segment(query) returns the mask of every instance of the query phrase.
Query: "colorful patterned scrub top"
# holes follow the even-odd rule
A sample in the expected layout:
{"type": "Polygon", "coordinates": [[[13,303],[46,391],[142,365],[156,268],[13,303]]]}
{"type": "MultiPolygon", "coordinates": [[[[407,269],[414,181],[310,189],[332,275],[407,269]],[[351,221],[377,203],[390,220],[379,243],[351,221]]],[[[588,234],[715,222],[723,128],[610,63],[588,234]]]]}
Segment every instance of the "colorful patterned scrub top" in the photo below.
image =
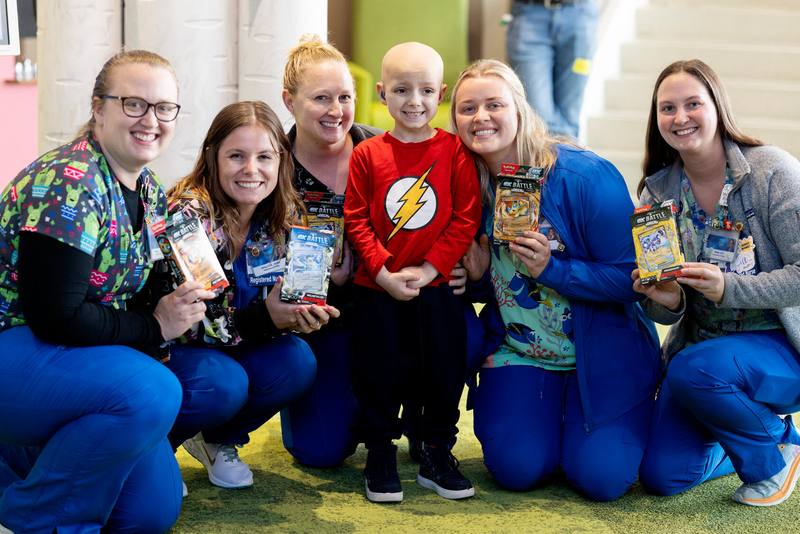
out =
{"type": "Polygon", "coordinates": [[[138,190],[145,209],[145,223],[140,231],[134,231],[124,200],[121,185],[114,176],[96,140],[90,136],[82,138],[48,152],[26,167],[5,189],[0,200],[0,331],[26,323],[19,306],[16,266],[20,232],[35,232],[49,236],[95,257],[95,263],[90,275],[87,300],[124,310],[129,299],[142,288],[151,267],[147,245],[146,229],[149,222],[166,216],[166,195],[152,172],[145,168],[138,179],[138,190]]]}
{"type": "MultiPolygon", "coordinates": [[[[180,212],[186,218],[196,217],[200,219],[214,249],[229,284],[217,297],[206,302],[207,309],[203,321],[195,324],[178,342],[204,346],[235,346],[243,341],[234,319],[234,311],[245,308],[257,298],[262,297],[262,286],[252,286],[242,273],[246,272],[246,260],[247,250],[257,246],[261,250],[269,250],[269,256],[282,257],[285,253],[285,247],[282,243],[275,246],[265,230],[266,221],[252,222],[245,245],[237,259],[231,260],[228,250],[228,238],[222,225],[215,222],[208,209],[198,195],[192,191],[188,191],[177,201],[169,206],[170,217],[180,212]]],[[[270,287],[274,282],[266,284],[270,287]]]]}
{"type": "MultiPolygon", "coordinates": [[[[687,311],[694,320],[689,322],[689,340],[694,343],[714,338],[733,332],[780,329],[782,326],[774,310],[729,308],[719,308],[713,303],[691,288],[684,286],[687,300],[687,311]]],[[[727,208],[717,203],[713,216],[709,216],[697,203],[686,175],[683,174],[681,181],[680,213],[679,217],[681,240],[687,262],[708,262],[703,253],[704,236],[713,221],[724,221],[727,216],[727,208]]],[[[755,246],[747,247],[748,240],[752,242],[747,221],[741,221],[742,227],[739,237],[735,260],[729,265],[719,265],[723,272],[733,272],[745,276],[755,275],[760,272],[754,252],[755,246]],[[742,243],[750,251],[742,252],[742,243]]],[[[726,184],[734,184],[729,173],[726,179],[726,184]]]]}
{"type": "MultiPolygon", "coordinates": [[[[575,369],[575,351],[570,302],[554,290],[539,283],[531,277],[523,263],[505,246],[493,244],[490,272],[496,300],[506,332],[502,345],[485,360],[484,367],[499,367],[509,365],[529,365],[551,370],[570,371],[575,369]]],[[[485,231],[491,238],[493,230],[493,215],[486,219],[485,231]]],[[[542,217],[539,226],[553,228],[542,217]]]]}

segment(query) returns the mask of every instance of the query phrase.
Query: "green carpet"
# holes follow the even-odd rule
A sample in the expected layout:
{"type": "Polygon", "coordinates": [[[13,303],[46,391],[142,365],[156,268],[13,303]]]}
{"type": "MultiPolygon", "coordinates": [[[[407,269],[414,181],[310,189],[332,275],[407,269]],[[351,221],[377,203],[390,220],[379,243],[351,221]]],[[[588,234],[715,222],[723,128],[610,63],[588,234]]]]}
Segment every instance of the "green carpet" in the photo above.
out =
{"type": "Polygon", "coordinates": [[[241,451],[242,458],[249,463],[255,474],[255,487],[242,490],[225,490],[214,487],[208,482],[204,469],[181,449],[178,457],[189,492],[174,533],[205,533],[297,532],[318,534],[332,532],[456,532],[463,533],[526,532],[677,533],[742,533],[797,532],[800,524],[800,491],[786,503],[776,508],[751,508],[732,503],[730,496],[739,483],[737,476],[729,476],[705,484],[683,495],[661,498],[646,495],[637,487],[615,503],[591,503],[570,490],[562,480],[556,479],[546,486],[524,493],[505,492],[492,481],[482,463],[480,446],[472,431],[472,412],[464,412],[462,403],[462,417],[458,442],[454,451],[461,462],[462,470],[476,485],[476,497],[462,501],[446,501],[415,483],[417,468],[408,457],[405,439],[399,445],[398,466],[406,498],[401,504],[379,505],[369,503],[364,495],[361,473],[366,455],[363,447],[340,468],[328,470],[309,469],[296,464],[282,446],[277,418],[252,435],[252,442],[241,451]]]}

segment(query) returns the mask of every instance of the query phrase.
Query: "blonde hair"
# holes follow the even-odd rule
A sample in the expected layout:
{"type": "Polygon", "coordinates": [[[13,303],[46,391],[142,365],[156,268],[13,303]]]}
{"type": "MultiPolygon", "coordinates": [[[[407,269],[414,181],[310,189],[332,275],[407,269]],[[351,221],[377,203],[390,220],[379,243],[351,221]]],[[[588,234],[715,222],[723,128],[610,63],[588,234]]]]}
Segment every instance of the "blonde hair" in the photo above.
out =
{"type": "Polygon", "coordinates": [[[162,67],[169,71],[178,86],[176,73],[170,62],[158,54],[144,50],[131,50],[119,52],[107,60],[96,77],[91,98],[91,106],[92,114],[90,119],[79,129],[78,137],[83,137],[93,132],[96,123],[94,115],[95,106],[101,101],[102,97],[108,93],[113,73],[119,67],[132,64],[142,64],[154,67],[162,67]]]}
{"type": "MultiPolygon", "coordinates": [[[[515,139],[517,163],[543,168],[545,177],[555,164],[556,158],[555,145],[567,140],[549,135],[545,122],[533,111],[528,103],[522,83],[516,73],[505,63],[492,59],[481,59],[466,67],[458,77],[451,94],[451,128],[457,132],[456,119],[459,89],[465,80],[484,77],[496,77],[505,82],[511,90],[513,101],[517,111],[518,127],[515,139]]],[[[487,202],[489,189],[493,179],[483,158],[477,157],[483,199],[487,202]]]]}
{"type": "Polygon", "coordinates": [[[290,50],[285,65],[283,79],[283,88],[290,94],[294,96],[303,82],[304,71],[309,65],[325,61],[340,62],[346,66],[347,62],[343,54],[331,44],[323,42],[319,36],[314,34],[304,34],[300,39],[299,44],[290,50]]]}
{"type": "Polygon", "coordinates": [[[294,169],[289,141],[276,114],[268,105],[260,101],[241,101],[226,106],[214,118],[205,138],[199,155],[192,171],[171,188],[168,194],[170,205],[184,198],[197,198],[213,219],[216,225],[222,226],[228,239],[228,252],[232,259],[235,252],[240,250],[246,239],[246,234],[239,229],[239,212],[234,202],[223,190],[219,180],[218,155],[222,143],[236,129],[243,126],[259,126],[268,133],[274,144],[280,159],[277,184],[274,191],[257,206],[255,217],[263,218],[267,222],[269,235],[278,246],[283,244],[284,234],[303,211],[302,203],[293,185],[294,169]]]}

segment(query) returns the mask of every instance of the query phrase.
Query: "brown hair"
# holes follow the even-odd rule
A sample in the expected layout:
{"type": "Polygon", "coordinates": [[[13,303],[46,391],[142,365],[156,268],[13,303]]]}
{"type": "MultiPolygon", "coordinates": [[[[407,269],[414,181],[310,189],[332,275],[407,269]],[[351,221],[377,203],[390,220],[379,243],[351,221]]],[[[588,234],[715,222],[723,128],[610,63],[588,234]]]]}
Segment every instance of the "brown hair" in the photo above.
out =
{"type": "Polygon", "coordinates": [[[304,34],[300,39],[300,43],[289,51],[283,77],[283,87],[290,95],[296,95],[299,88],[302,84],[305,69],[311,64],[327,61],[341,62],[346,65],[347,61],[341,52],[331,44],[323,42],[318,35],[311,34],[304,34]]]}
{"type": "Polygon", "coordinates": [[[88,121],[79,129],[78,138],[87,135],[93,131],[95,126],[94,110],[97,105],[102,102],[101,98],[108,93],[109,88],[114,70],[119,67],[131,64],[143,64],[155,67],[160,67],[164,68],[170,72],[175,80],[177,87],[177,77],[173,68],[169,61],[157,54],[146,50],[132,50],[119,52],[107,60],[96,77],[91,98],[91,107],[92,115],[88,121]]]}
{"type": "MultiPolygon", "coordinates": [[[[544,168],[545,176],[555,164],[556,158],[555,144],[569,141],[550,135],[544,122],[533,110],[527,101],[523,85],[516,73],[505,63],[492,59],[481,59],[466,67],[458,77],[451,94],[451,129],[457,133],[456,116],[459,90],[463,82],[468,79],[493,76],[500,79],[506,83],[511,90],[513,101],[517,109],[518,127],[515,139],[518,163],[544,168]]],[[[487,201],[492,179],[488,168],[482,158],[476,157],[478,166],[483,200],[487,201]]]]}
{"type": "Polygon", "coordinates": [[[645,179],[665,167],[671,165],[680,157],[677,151],[665,141],[658,130],[657,110],[657,97],[660,86],[667,77],[677,73],[684,72],[694,77],[703,84],[711,97],[715,107],[718,119],[718,129],[722,140],[730,140],[740,145],[747,146],[760,146],[764,144],[759,140],[745,134],[740,130],[735,120],[727,93],[719,78],[712,68],[699,59],[676,61],[665,68],[659,75],[655,83],[652,95],[645,140],[645,154],[642,166],[643,175],[637,187],[637,194],[641,194],[644,187],[645,179]]]}
{"type": "Polygon", "coordinates": [[[218,154],[223,141],[236,129],[243,126],[257,126],[263,128],[271,137],[280,158],[277,184],[274,191],[258,205],[254,216],[266,220],[267,230],[277,245],[282,244],[285,233],[303,210],[301,201],[293,186],[294,168],[288,139],[276,114],[266,103],[259,101],[241,101],[226,106],[214,118],[203,142],[200,154],[192,171],[171,188],[168,194],[170,204],[182,198],[198,198],[217,225],[221,224],[228,239],[228,251],[231,256],[243,246],[246,236],[239,228],[239,212],[234,202],[222,189],[218,174],[218,154]]]}

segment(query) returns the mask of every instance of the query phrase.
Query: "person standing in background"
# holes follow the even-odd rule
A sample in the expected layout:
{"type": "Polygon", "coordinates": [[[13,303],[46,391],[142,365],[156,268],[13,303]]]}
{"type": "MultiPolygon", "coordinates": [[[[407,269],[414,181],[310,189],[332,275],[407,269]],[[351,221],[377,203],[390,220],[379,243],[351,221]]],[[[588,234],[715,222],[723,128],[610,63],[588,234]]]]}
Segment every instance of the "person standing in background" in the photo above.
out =
{"type": "Polygon", "coordinates": [[[579,134],[579,120],[583,97],[595,49],[598,9],[596,0],[514,0],[512,8],[512,19],[507,32],[507,51],[510,64],[522,80],[530,105],[546,123],[551,134],[564,135],[577,139],[579,134]]]}

